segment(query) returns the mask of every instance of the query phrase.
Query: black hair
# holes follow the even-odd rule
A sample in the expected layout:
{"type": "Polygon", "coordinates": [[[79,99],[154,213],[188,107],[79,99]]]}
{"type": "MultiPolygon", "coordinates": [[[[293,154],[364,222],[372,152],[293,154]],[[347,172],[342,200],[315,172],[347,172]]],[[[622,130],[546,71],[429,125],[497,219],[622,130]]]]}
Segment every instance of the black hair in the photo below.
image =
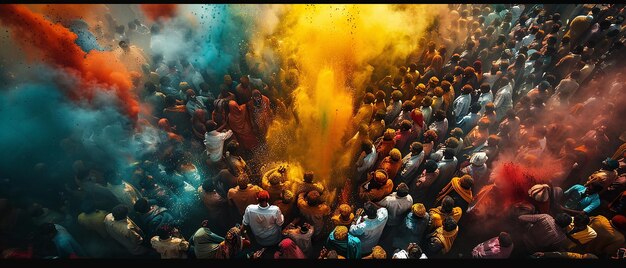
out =
{"type": "Polygon", "coordinates": [[[112,210],[112,214],[115,220],[117,221],[126,219],[128,215],[129,210],[128,207],[122,204],[115,206],[112,210]]]}

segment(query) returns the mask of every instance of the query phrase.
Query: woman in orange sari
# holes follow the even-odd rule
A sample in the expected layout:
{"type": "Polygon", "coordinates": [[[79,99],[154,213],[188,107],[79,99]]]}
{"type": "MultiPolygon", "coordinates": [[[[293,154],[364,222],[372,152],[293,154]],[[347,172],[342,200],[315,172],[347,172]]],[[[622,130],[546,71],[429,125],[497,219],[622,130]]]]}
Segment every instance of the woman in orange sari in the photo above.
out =
{"type": "Polygon", "coordinates": [[[228,127],[232,130],[237,140],[241,145],[244,149],[249,150],[256,148],[259,144],[258,140],[254,133],[250,117],[246,104],[238,105],[236,101],[230,100],[228,103],[227,114],[228,112],[227,121],[228,127]]]}

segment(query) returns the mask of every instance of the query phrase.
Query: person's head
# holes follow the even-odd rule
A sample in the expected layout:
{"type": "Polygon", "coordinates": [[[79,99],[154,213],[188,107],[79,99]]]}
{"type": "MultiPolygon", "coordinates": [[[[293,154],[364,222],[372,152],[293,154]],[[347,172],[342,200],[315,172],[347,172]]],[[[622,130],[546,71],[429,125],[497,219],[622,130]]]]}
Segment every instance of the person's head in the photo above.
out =
{"type": "Polygon", "coordinates": [[[376,98],[374,94],[370,93],[366,93],[363,99],[363,103],[366,104],[372,104],[376,98]]]}
{"type": "Polygon", "coordinates": [[[492,102],[487,102],[489,103],[485,104],[485,108],[486,114],[490,114],[494,113],[496,108],[494,103],[492,102]]]}
{"type": "Polygon", "coordinates": [[[284,189],[281,193],[281,199],[284,204],[289,204],[293,201],[294,197],[294,193],[287,189],[284,189]]]}
{"type": "Polygon", "coordinates": [[[412,122],[406,119],[404,120],[402,120],[400,124],[400,130],[403,131],[409,131],[412,127],[412,122]]]}
{"type": "Polygon", "coordinates": [[[241,173],[237,179],[237,184],[239,188],[240,189],[242,190],[247,188],[247,187],[250,182],[248,176],[242,173],[242,175],[241,173]]]}
{"type": "Polygon", "coordinates": [[[425,206],[421,203],[416,203],[411,206],[411,213],[412,213],[414,217],[420,218],[424,218],[426,215],[426,210],[425,206]]]}
{"type": "Polygon", "coordinates": [[[358,127],[358,131],[359,135],[367,135],[369,131],[369,126],[365,123],[360,123],[358,127]]]}
{"type": "Polygon", "coordinates": [[[134,206],[134,210],[139,213],[143,213],[141,214],[148,212],[150,208],[150,206],[147,199],[142,197],[135,202],[134,206]]]}
{"type": "Polygon", "coordinates": [[[460,181],[459,183],[462,188],[467,190],[471,190],[474,184],[474,180],[473,179],[470,175],[466,174],[467,175],[463,175],[460,179],[460,181]]]}
{"type": "Polygon", "coordinates": [[[209,121],[206,121],[205,125],[207,132],[211,132],[217,130],[218,126],[216,122],[212,120],[207,120],[209,121]]]}
{"type": "Polygon", "coordinates": [[[438,138],[437,132],[431,129],[428,129],[424,134],[424,143],[428,143],[436,141],[438,138]]]}
{"type": "Polygon", "coordinates": [[[563,212],[556,215],[554,218],[556,225],[560,227],[561,228],[565,228],[571,224],[573,220],[571,216],[566,213],[563,212]]]}
{"type": "Polygon", "coordinates": [[[454,207],[454,199],[451,197],[447,195],[442,199],[442,201],[441,208],[442,212],[448,213],[452,212],[452,211],[454,207]]]}
{"type": "Polygon", "coordinates": [[[349,205],[344,203],[339,206],[339,213],[341,217],[345,219],[350,217],[350,216],[352,213],[352,207],[349,205]]]}
{"type": "Polygon", "coordinates": [[[500,232],[500,234],[498,236],[498,240],[501,247],[503,247],[507,248],[513,245],[513,242],[511,236],[506,232],[500,232]]]}
{"type": "Polygon", "coordinates": [[[404,197],[408,195],[409,193],[409,187],[403,182],[401,182],[396,188],[397,196],[402,197],[404,197]]]}
{"type": "Polygon", "coordinates": [[[436,122],[441,122],[445,120],[446,118],[446,112],[443,110],[440,109],[436,111],[435,112],[433,116],[433,117],[436,122]]]}
{"type": "Polygon", "coordinates": [[[372,148],[373,146],[373,144],[371,140],[367,139],[368,140],[364,140],[361,144],[361,150],[368,154],[372,153],[374,149],[372,148]]]}
{"type": "Polygon", "coordinates": [[[578,214],[574,216],[573,223],[574,223],[574,227],[578,229],[582,229],[586,228],[589,223],[590,223],[590,219],[588,215],[585,213],[581,213],[583,214],[578,214]]]}
{"type": "Polygon", "coordinates": [[[129,211],[128,207],[122,204],[115,206],[112,210],[112,215],[115,221],[119,221],[126,220],[128,215],[129,211]]]}
{"type": "Polygon", "coordinates": [[[397,162],[401,160],[402,158],[401,152],[397,148],[393,148],[389,153],[390,160],[391,159],[393,162],[397,162]]]}
{"type": "Polygon", "coordinates": [[[435,160],[427,159],[424,165],[425,169],[425,171],[428,173],[432,173],[436,171],[438,167],[437,162],[433,161],[435,160]]]}
{"type": "Polygon", "coordinates": [[[338,254],[336,250],[329,250],[326,256],[326,259],[338,259],[338,254]]]}
{"type": "Polygon", "coordinates": [[[347,240],[348,236],[348,228],[345,226],[341,225],[336,227],[333,233],[334,238],[339,241],[342,241],[347,240]]]}
{"type": "Polygon", "coordinates": [[[448,216],[444,218],[443,223],[443,230],[447,232],[449,232],[453,231],[457,228],[457,224],[453,217],[452,216],[448,216]]]}
{"type": "Polygon", "coordinates": [[[312,183],[314,176],[314,172],[312,171],[306,171],[304,174],[303,178],[304,182],[308,183],[312,183]]]}
{"type": "Polygon", "coordinates": [[[243,86],[247,87],[249,85],[250,81],[248,75],[242,75],[240,78],[240,82],[243,86]]]}
{"type": "Polygon", "coordinates": [[[411,259],[418,259],[422,256],[423,252],[420,246],[416,244],[416,245],[410,248],[408,252],[408,258],[411,259]]]}
{"type": "Polygon", "coordinates": [[[396,132],[394,129],[388,128],[387,128],[383,134],[383,140],[388,141],[392,141],[396,134],[396,132]]]}
{"type": "Polygon", "coordinates": [[[592,181],[594,182],[588,183],[589,184],[585,185],[586,189],[585,193],[589,194],[590,195],[599,193],[603,188],[603,186],[601,182],[597,181],[592,181]]]}
{"type": "Polygon", "coordinates": [[[469,94],[473,92],[474,91],[473,87],[469,84],[467,84],[463,86],[461,90],[462,94],[469,94]]]}
{"type": "Polygon", "coordinates": [[[377,210],[376,205],[371,201],[369,201],[364,204],[364,211],[368,219],[376,219],[377,217],[377,210]]]}
{"type": "Polygon", "coordinates": [[[484,117],[479,120],[477,125],[479,129],[480,129],[484,130],[488,128],[490,124],[490,120],[486,117],[484,117]]]}
{"type": "Polygon", "coordinates": [[[382,246],[377,245],[372,248],[372,252],[371,255],[373,259],[386,259],[387,257],[386,251],[381,247],[382,246]]]}
{"type": "Polygon", "coordinates": [[[168,225],[166,224],[161,226],[157,229],[156,234],[159,238],[159,240],[166,240],[170,238],[171,238],[172,230],[172,228],[168,225]]]}
{"type": "Polygon", "coordinates": [[[262,190],[258,192],[256,196],[258,201],[260,205],[265,206],[269,200],[270,199],[270,195],[268,191],[264,190],[262,190]]]}
{"type": "Polygon", "coordinates": [[[418,142],[412,142],[410,146],[410,150],[412,155],[416,155],[420,154],[423,150],[423,146],[422,143],[418,142]]]}
{"type": "Polygon", "coordinates": [[[453,159],[455,155],[455,149],[453,148],[446,148],[443,153],[444,160],[445,159],[453,159]]]}
{"type": "Polygon", "coordinates": [[[394,102],[396,101],[400,101],[402,99],[403,95],[401,91],[399,90],[394,90],[393,92],[392,90],[391,97],[394,102]]]}
{"type": "Polygon", "coordinates": [[[307,193],[305,199],[308,205],[313,207],[317,206],[322,203],[322,201],[320,197],[320,193],[316,190],[312,190],[307,193]]]}
{"type": "Polygon", "coordinates": [[[414,109],[414,103],[411,101],[409,100],[402,103],[402,111],[407,112],[409,112],[414,109]]]}
{"type": "Polygon", "coordinates": [[[236,154],[237,151],[239,147],[239,143],[237,141],[233,140],[231,140],[226,146],[226,152],[228,152],[232,155],[236,154]]]}
{"type": "Polygon", "coordinates": [[[386,97],[386,93],[382,90],[378,90],[375,95],[376,100],[379,101],[383,101],[386,97]]]}
{"type": "Polygon", "coordinates": [[[429,96],[427,96],[423,98],[421,103],[422,107],[428,107],[432,105],[432,98],[429,96]]]}
{"type": "MultiPolygon", "coordinates": [[[[196,95],[195,91],[192,89],[190,88],[185,90],[185,93],[187,100],[194,98],[196,95]]],[[[183,83],[187,83],[185,82],[181,82],[181,84],[183,83]]],[[[182,85],[180,86],[184,86],[186,85],[182,85]]],[[[187,85],[188,87],[188,84],[187,85]]]]}
{"type": "Polygon", "coordinates": [[[611,219],[611,224],[615,227],[621,232],[623,233],[626,232],[626,216],[618,214],[618,215],[613,216],[611,219]]]}

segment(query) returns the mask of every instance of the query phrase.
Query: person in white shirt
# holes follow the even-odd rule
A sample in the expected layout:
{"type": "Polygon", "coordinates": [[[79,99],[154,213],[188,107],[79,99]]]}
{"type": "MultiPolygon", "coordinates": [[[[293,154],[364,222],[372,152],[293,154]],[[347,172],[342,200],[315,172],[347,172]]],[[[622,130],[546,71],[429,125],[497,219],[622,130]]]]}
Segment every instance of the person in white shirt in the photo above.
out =
{"type": "Polygon", "coordinates": [[[410,153],[405,156],[402,160],[402,165],[400,171],[397,176],[397,182],[403,182],[410,185],[417,175],[418,168],[422,163],[424,159],[423,145],[419,142],[413,142],[410,146],[410,153]]]}
{"type": "Polygon", "coordinates": [[[361,148],[362,152],[360,157],[356,164],[357,166],[357,172],[360,174],[366,173],[368,171],[373,167],[376,162],[377,158],[377,154],[376,149],[374,145],[370,140],[366,140],[366,141],[362,143],[361,148]]]}
{"type": "Polygon", "coordinates": [[[112,209],[112,212],[105,216],[104,222],[106,230],[110,237],[126,248],[128,252],[134,255],[141,255],[147,252],[147,248],[142,245],[143,241],[143,232],[128,216],[128,208],[124,205],[118,205],[112,209]]]}
{"type": "Polygon", "coordinates": [[[207,155],[209,159],[212,163],[218,163],[222,158],[223,154],[224,142],[231,137],[233,133],[231,129],[225,132],[220,132],[217,123],[211,120],[206,123],[207,132],[205,134],[204,144],[206,148],[207,155]]]}
{"type": "Polygon", "coordinates": [[[420,247],[417,243],[410,243],[406,249],[399,250],[399,251],[395,253],[392,257],[392,259],[428,259],[426,255],[425,255],[420,247]]]}
{"type": "Polygon", "coordinates": [[[370,254],[372,250],[378,243],[388,218],[388,212],[386,208],[377,208],[374,202],[369,201],[364,204],[364,209],[365,215],[359,215],[355,222],[349,227],[349,233],[359,238],[361,242],[361,251],[363,255],[370,254]]]}
{"type": "Polygon", "coordinates": [[[172,236],[172,233],[175,232],[170,226],[164,225],[157,231],[157,235],[151,238],[150,242],[152,247],[161,255],[161,259],[186,259],[187,257],[186,251],[189,249],[190,243],[181,237],[176,237],[172,236]]]}
{"type": "Polygon", "coordinates": [[[413,200],[409,192],[409,187],[404,183],[400,183],[396,188],[396,192],[394,192],[383,199],[377,202],[378,205],[387,209],[388,213],[388,219],[386,225],[389,226],[394,226],[398,224],[403,220],[405,215],[410,209],[413,204],[413,200]]]}
{"type": "Polygon", "coordinates": [[[266,190],[262,190],[257,195],[258,204],[248,205],[243,216],[242,224],[250,229],[255,238],[256,242],[260,245],[265,247],[278,245],[282,238],[281,226],[284,222],[284,217],[280,210],[277,206],[269,204],[270,195],[266,190]]]}

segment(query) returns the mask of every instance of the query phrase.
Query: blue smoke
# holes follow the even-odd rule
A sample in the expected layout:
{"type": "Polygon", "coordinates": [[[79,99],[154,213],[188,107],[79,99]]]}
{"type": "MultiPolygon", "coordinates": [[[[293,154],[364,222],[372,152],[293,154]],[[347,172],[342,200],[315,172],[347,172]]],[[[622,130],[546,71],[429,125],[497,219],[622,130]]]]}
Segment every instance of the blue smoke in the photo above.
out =
{"type": "Polygon", "coordinates": [[[19,82],[0,91],[0,123],[3,127],[0,137],[0,177],[10,180],[11,186],[22,187],[39,183],[54,188],[62,188],[64,183],[75,178],[72,166],[75,160],[80,160],[99,170],[116,170],[124,176],[128,176],[129,161],[142,155],[140,138],[133,137],[133,125],[125,115],[118,110],[117,99],[112,93],[98,90],[91,102],[83,101],[77,102],[67,99],[60,84],[72,84],[66,74],[45,67],[39,66],[34,68],[33,77],[20,79],[27,82],[19,82]]]}

